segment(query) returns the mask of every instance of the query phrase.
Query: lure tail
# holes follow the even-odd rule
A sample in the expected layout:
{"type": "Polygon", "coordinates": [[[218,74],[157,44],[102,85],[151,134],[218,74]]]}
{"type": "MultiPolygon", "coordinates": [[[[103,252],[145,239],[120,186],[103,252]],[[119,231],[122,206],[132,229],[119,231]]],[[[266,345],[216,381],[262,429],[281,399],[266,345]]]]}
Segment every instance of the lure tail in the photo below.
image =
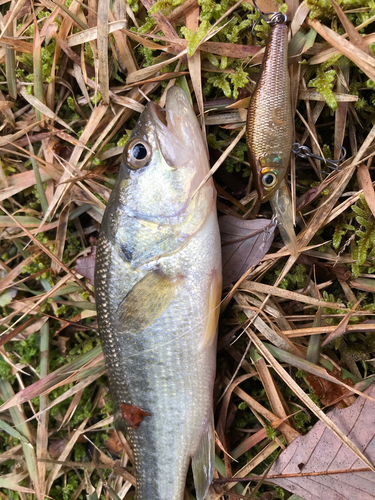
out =
{"type": "Polygon", "coordinates": [[[297,240],[294,229],[293,222],[293,206],[288,188],[284,180],[282,182],[279,188],[276,192],[273,198],[270,199],[270,203],[274,214],[276,216],[280,233],[284,243],[293,257],[298,257],[298,253],[299,255],[297,240]]]}

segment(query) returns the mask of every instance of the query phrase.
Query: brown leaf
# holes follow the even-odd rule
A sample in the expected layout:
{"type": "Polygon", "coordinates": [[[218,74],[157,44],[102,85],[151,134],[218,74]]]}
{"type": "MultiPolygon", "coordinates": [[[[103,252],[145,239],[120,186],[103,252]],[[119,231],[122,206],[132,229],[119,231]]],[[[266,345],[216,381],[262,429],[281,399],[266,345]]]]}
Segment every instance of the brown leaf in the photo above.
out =
{"type": "Polygon", "coordinates": [[[63,439],[52,440],[49,445],[48,450],[49,454],[52,459],[58,459],[65,448],[68,441],[68,439],[66,438],[61,438],[63,439]]]}
{"type": "Polygon", "coordinates": [[[250,267],[257,265],[267,252],[271,245],[273,240],[275,225],[272,221],[266,219],[248,220],[243,220],[233,216],[227,215],[219,218],[219,224],[221,233],[222,245],[223,273],[223,287],[227,287],[233,282],[237,281],[250,267]]]}
{"type": "MultiPolygon", "coordinates": [[[[363,464],[322,422],[318,421],[306,436],[297,438],[278,458],[271,470],[267,480],[285,489],[302,497],[307,500],[369,500],[374,498],[374,491],[375,473],[368,469],[364,471],[363,464]],[[270,478],[275,475],[281,475],[286,477],[270,478]],[[361,468],[361,472],[354,471],[361,468]]],[[[326,414],[364,454],[373,464],[375,460],[375,404],[369,400],[358,397],[356,401],[349,409],[336,409],[326,414]]],[[[363,392],[370,396],[375,397],[375,383],[363,392]]]]}
{"type": "Polygon", "coordinates": [[[336,277],[339,281],[346,282],[350,279],[351,275],[350,271],[346,268],[342,266],[327,266],[329,269],[336,277]]]}
{"type": "Polygon", "coordinates": [[[120,455],[122,451],[122,445],[117,433],[113,430],[109,430],[111,431],[108,431],[109,437],[109,439],[103,442],[105,446],[112,454],[116,455],[120,455]]]}
{"type": "MultiPolygon", "coordinates": [[[[307,382],[311,387],[316,395],[320,398],[321,402],[324,406],[329,406],[333,404],[339,398],[344,395],[348,393],[348,390],[344,387],[319,377],[312,375],[308,374],[306,377],[307,382]]],[[[342,379],[341,371],[336,368],[334,368],[332,372],[330,372],[331,375],[350,386],[354,385],[350,378],[342,379]]],[[[349,406],[354,402],[351,398],[345,406],[349,406]]]]}
{"type": "Polygon", "coordinates": [[[147,416],[152,416],[148,412],[141,409],[134,405],[127,404],[122,402],[120,405],[124,419],[129,426],[134,429],[137,429],[143,419],[147,416]]]}
{"type": "Polygon", "coordinates": [[[296,205],[296,213],[311,203],[320,195],[323,190],[335,180],[335,176],[330,176],[317,186],[309,190],[300,197],[298,199],[296,205]]]}
{"type": "Polygon", "coordinates": [[[88,279],[91,284],[94,285],[95,262],[96,260],[96,245],[91,246],[91,254],[86,257],[79,258],[76,262],[75,271],[83,276],[88,279]]]}

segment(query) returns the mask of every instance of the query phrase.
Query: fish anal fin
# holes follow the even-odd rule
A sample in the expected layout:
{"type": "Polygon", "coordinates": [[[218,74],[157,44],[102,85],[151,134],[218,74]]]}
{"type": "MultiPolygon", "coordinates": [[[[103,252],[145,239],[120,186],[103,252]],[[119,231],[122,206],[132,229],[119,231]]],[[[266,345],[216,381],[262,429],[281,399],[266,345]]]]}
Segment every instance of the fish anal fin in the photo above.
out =
{"type": "Polygon", "coordinates": [[[208,298],[207,305],[206,314],[206,318],[203,337],[199,347],[200,351],[212,344],[216,336],[218,323],[220,312],[220,306],[222,287],[222,278],[220,273],[216,270],[214,270],[211,275],[211,281],[208,298]]]}
{"type": "Polygon", "coordinates": [[[173,277],[169,277],[158,271],[154,271],[143,278],[129,291],[119,306],[117,313],[117,322],[119,330],[131,334],[135,334],[143,330],[152,324],[166,309],[173,299],[176,289],[183,278],[182,276],[173,277]]]}
{"type": "Polygon", "coordinates": [[[215,436],[214,429],[213,414],[205,421],[205,422],[197,451],[192,458],[192,468],[197,500],[204,500],[209,487],[212,482],[214,472],[215,456],[215,436]]]}

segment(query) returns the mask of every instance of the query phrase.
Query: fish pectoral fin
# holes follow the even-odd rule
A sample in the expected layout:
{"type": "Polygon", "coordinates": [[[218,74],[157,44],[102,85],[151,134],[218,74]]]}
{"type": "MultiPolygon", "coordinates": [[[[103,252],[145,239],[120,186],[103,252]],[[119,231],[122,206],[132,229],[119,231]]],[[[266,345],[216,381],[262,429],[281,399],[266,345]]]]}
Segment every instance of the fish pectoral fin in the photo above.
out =
{"type": "Polygon", "coordinates": [[[214,429],[213,414],[205,422],[197,451],[192,458],[192,468],[197,500],[204,500],[209,487],[212,482],[214,472],[215,456],[215,436],[214,429]]]}
{"type": "Polygon", "coordinates": [[[169,277],[158,271],[154,271],[143,278],[131,289],[120,304],[116,316],[118,331],[135,334],[143,330],[152,324],[165,310],[173,299],[176,289],[183,278],[182,276],[173,277],[169,277]]]}

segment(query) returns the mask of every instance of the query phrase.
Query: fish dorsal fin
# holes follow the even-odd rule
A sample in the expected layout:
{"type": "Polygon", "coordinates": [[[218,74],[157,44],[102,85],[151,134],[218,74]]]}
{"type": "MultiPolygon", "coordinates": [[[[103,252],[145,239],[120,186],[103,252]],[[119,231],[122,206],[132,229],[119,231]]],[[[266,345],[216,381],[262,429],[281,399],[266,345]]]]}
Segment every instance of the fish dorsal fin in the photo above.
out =
{"type": "Polygon", "coordinates": [[[153,323],[165,310],[173,299],[177,287],[183,278],[179,276],[171,278],[158,271],[154,271],[143,278],[131,289],[120,304],[117,313],[117,325],[121,333],[123,331],[127,333],[135,334],[145,329],[153,323]]]}
{"type": "Polygon", "coordinates": [[[211,415],[205,422],[197,451],[192,458],[192,467],[197,500],[204,500],[213,478],[215,458],[215,440],[213,415],[211,412],[211,415]]]}

